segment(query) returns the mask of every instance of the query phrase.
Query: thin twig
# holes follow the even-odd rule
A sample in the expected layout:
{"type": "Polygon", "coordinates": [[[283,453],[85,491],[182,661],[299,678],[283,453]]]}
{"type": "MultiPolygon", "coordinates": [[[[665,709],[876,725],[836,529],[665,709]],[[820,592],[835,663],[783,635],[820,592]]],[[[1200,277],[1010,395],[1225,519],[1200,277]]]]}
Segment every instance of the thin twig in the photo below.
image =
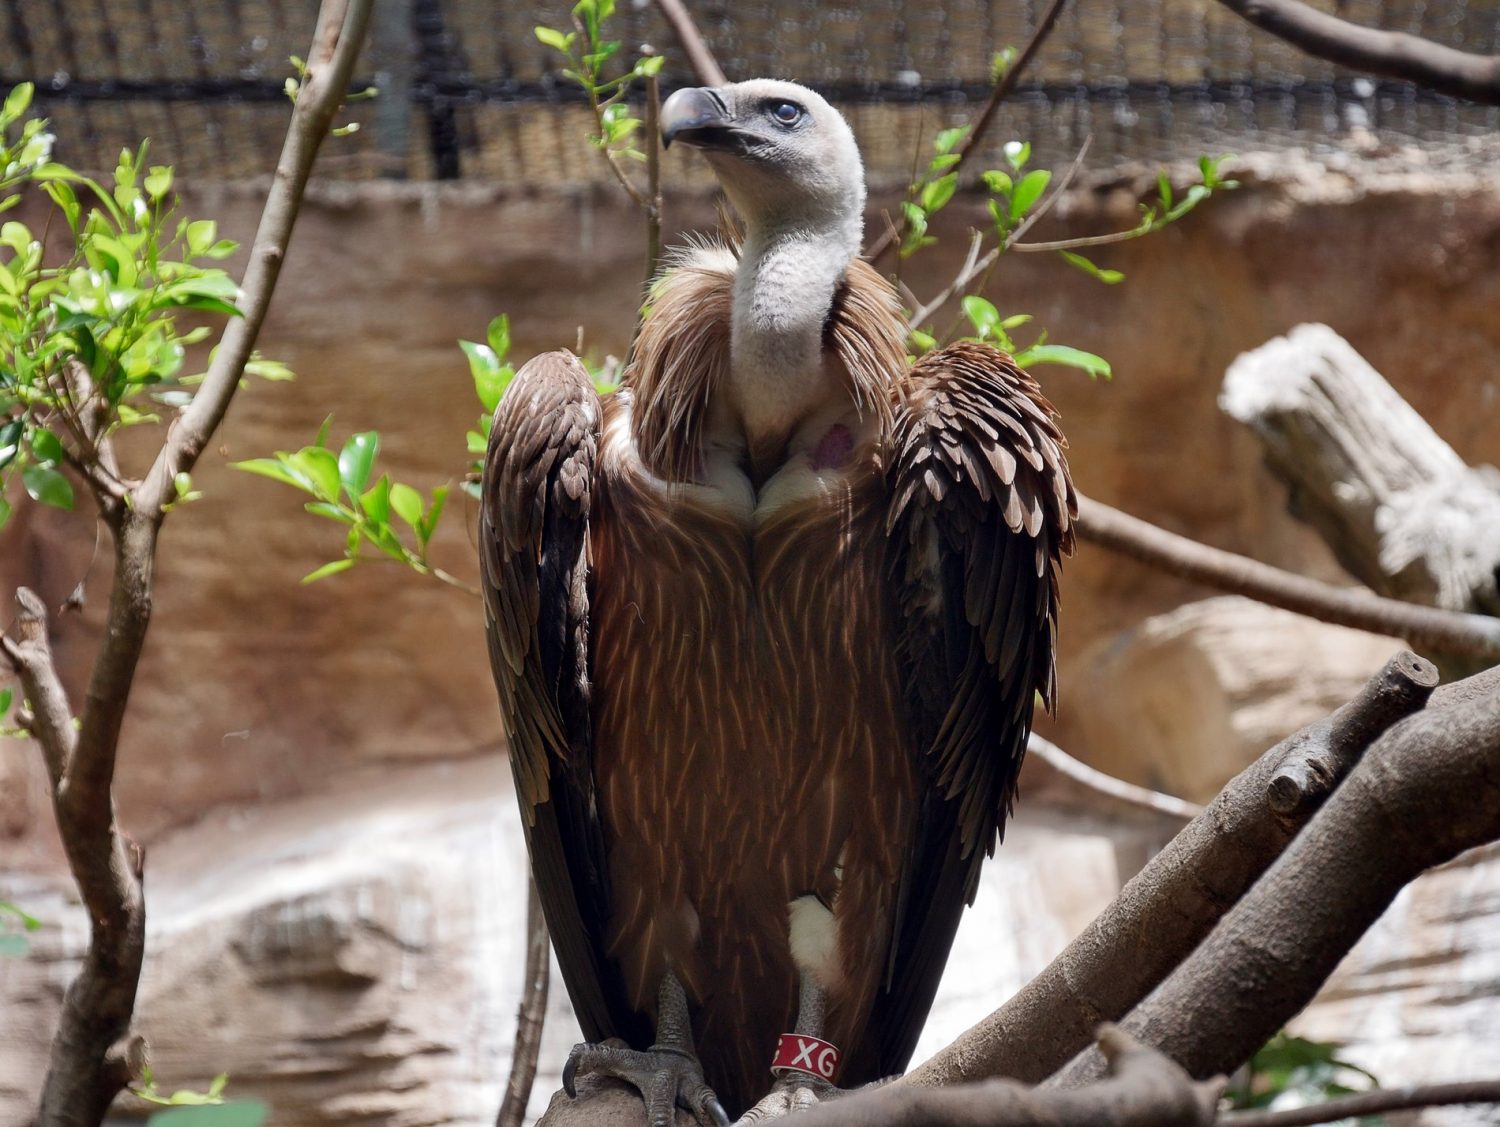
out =
{"type": "Polygon", "coordinates": [[[1052,208],[1060,197],[1069,187],[1081,169],[1092,140],[1090,134],[1085,139],[1074,159],[1045,199],[1008,235],[1005,244],[997,246],[981,258],[974,260],[972,246],[970,256],[965,265],[938,296],[915,311],[907,322],[914,328],[919,328],[978,275],[994,267],[1002,253],[1012,248],[1014,241],[1023,235],[1052,208]]]}
{"type": "Polygon", "coordinates": [[[691,15],[680,0],[656,0],[658,8],[671,27],[675,36],[687,57],[699,82],[708,86],[724,86],[728,80],[701,36],[691,15]]]}
{"type": "MultiPolygon", "coordinates": [[[[994,87],[984,107],[957,150],[958,160],[947,172],[954,173],[960,170],[989,128],[1001,103],[1014,89],[1020,77],[1056,24],[1066,0],[1052,0],[1033,34],[1015,60],[994,87]]],[[[877,262],[904,237],[906,224],[905,218],[894,232],[888,230],[866,251],[866,256],[872,263],[877,262]]]]}
{"type": "Polygon", "coordinates": [[[1217,1122],[1222,1127],[1301,1127],[1402,1110],[1483,1103],[1500,1105],[1500,1079],[1392,1088],[1334,1098],[1319,1104],[1281,1110],[1254,1110],[1221,1114],[1217,1122]]]}
{"type": "Polygon", "coordinates": [[[1333,586],[1188,539],[1080,495],[1078,530],[1079,538],[1187,579],[1321,620],[1362,630],[1405,638],[1413,647],[1500,659],[1500,619],[1415,605],[1357,590],[1333,586]]]}
{"type": "MultiPolygon", "coordinates": [[[[659,81],[655,73],[645,76],[646,99],[644,127],[646,135],[647,178],[648,184],[645,209],[647,226],[647,248],[645,278],[648,284],[656,275],[660,261],[661,243],[662,194],[660,168],[660,111],[661,105],[659,81]]],[[[643,45],[642,54],[648,58],[657,53],[648,45],[643,45]]]]}
{"type": "Polygon", "coordinates": [[[1294,0],[1218,0],[1223,5],[1257,27],[1311,55],[1361,70],[1414,82],[1435,91],[1489,105],[1500,105],[1500,56],[1474,54],[1446,46],[1407,33],[1366,28],[1294,0]]]}
{"type": "Polygon", "coordinates": [[[517,1016],[517,1031],[512,1053],[511,1072],[496,1123],[498,1127],[521,1127],[535,1079],[549,991],[550,963],[549,937],[534,877],[528,879],[527,948],[523,993],[517,1016]]]}

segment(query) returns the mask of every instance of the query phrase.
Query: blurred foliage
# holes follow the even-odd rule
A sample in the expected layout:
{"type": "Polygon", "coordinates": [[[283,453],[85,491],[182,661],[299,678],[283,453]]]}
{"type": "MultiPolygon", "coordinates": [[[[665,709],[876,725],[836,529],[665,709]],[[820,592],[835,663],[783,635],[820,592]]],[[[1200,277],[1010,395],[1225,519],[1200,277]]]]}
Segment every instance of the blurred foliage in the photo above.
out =
{"type": "MultiPolygon", "coordinates": [[[[1279,1110],[1317,1104],[1332,1098],[1370,1090],[1380,1085],[1376,1077],[1361,1067],[1338,1057],[1340,1045],[1301,1038],[1282,1031],[1274,1036],[1233,1079],[1224,1097],[1234,1110],[1257,1109],[1279,1110]]],[[[1337,1121],[1336,1127],[1385,1127],[1386,1121],[1382,1116],[1337,1121]]]]}

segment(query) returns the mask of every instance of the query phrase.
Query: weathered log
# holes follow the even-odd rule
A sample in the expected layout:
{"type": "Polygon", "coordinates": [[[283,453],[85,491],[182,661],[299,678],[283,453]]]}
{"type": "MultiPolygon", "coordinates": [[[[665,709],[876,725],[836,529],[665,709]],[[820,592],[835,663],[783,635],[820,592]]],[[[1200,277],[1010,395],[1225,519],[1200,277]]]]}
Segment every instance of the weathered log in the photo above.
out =
{"type": "MultiPolygon", "coordinates": [[[[1314,527],[1353,577],[1383,595],[1446,609],[1500,615],[1496,570],[1500,565],[1500,475],[1492,466],[1469,467],[1374,368],[1328,326],[1308,323],[1237,358],[1227,370],[1219,402],[1225,413],[1252,428],[1264,446],[1268,465],[1291,489],[1291,512],[1314,527]]],[[[1440,661],[1446,672],[1473,672],[1477,664],[1440,661]]]]}

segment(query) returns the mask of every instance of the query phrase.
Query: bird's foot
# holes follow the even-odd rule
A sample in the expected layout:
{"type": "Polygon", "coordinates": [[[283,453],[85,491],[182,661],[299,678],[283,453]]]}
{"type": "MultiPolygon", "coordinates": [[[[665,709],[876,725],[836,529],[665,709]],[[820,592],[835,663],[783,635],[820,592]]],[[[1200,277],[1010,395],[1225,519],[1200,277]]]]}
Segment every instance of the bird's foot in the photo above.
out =
{"type": "Polygon", "coordinates": [[[777,1078],[770,1092],[741,1116],[733,1127],[744,1127],[782,1118],[794,1112],[808,1109],[846,1094],[849,1090],[837,1087],[829,1081],[809,1073],[794,1071],[785,1071],[777,1078]]]}
{"type": "Polygon", "coordinates": [[[581,1075],[609,1076],[629,1084],[638,1090],[646,1105],[649,1127],[673,1127],[676,1109],[680,1107],[690,1112],[702,1127],[729,1127],[729,1118],[712,1089],[707,1083],[697,1057],[684,1050],[657,1045],[646,1051],[633,1050],[618,1042],[601,1044],[583,1043],[576,1045],[570,1053],[562,1074],[563,1086],[570,1097],[576,1096],[575,1079],[581,1075]]]}

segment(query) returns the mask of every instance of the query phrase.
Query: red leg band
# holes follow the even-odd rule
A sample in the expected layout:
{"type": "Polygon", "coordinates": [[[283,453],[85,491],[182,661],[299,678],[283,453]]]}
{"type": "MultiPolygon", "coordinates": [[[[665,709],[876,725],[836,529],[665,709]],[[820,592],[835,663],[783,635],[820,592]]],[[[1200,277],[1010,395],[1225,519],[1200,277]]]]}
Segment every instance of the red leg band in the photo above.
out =
{"type": "Polygon", "coordinates": [[[772,1073],[778,1075],[788,1071],[801,1072],[831,1082],[837,1073],[841,1053],[833,1044],[820,1038],[801,1034],[784,1034],[779,1036],[777,1049],[771,1067],[772,1073]]]}

